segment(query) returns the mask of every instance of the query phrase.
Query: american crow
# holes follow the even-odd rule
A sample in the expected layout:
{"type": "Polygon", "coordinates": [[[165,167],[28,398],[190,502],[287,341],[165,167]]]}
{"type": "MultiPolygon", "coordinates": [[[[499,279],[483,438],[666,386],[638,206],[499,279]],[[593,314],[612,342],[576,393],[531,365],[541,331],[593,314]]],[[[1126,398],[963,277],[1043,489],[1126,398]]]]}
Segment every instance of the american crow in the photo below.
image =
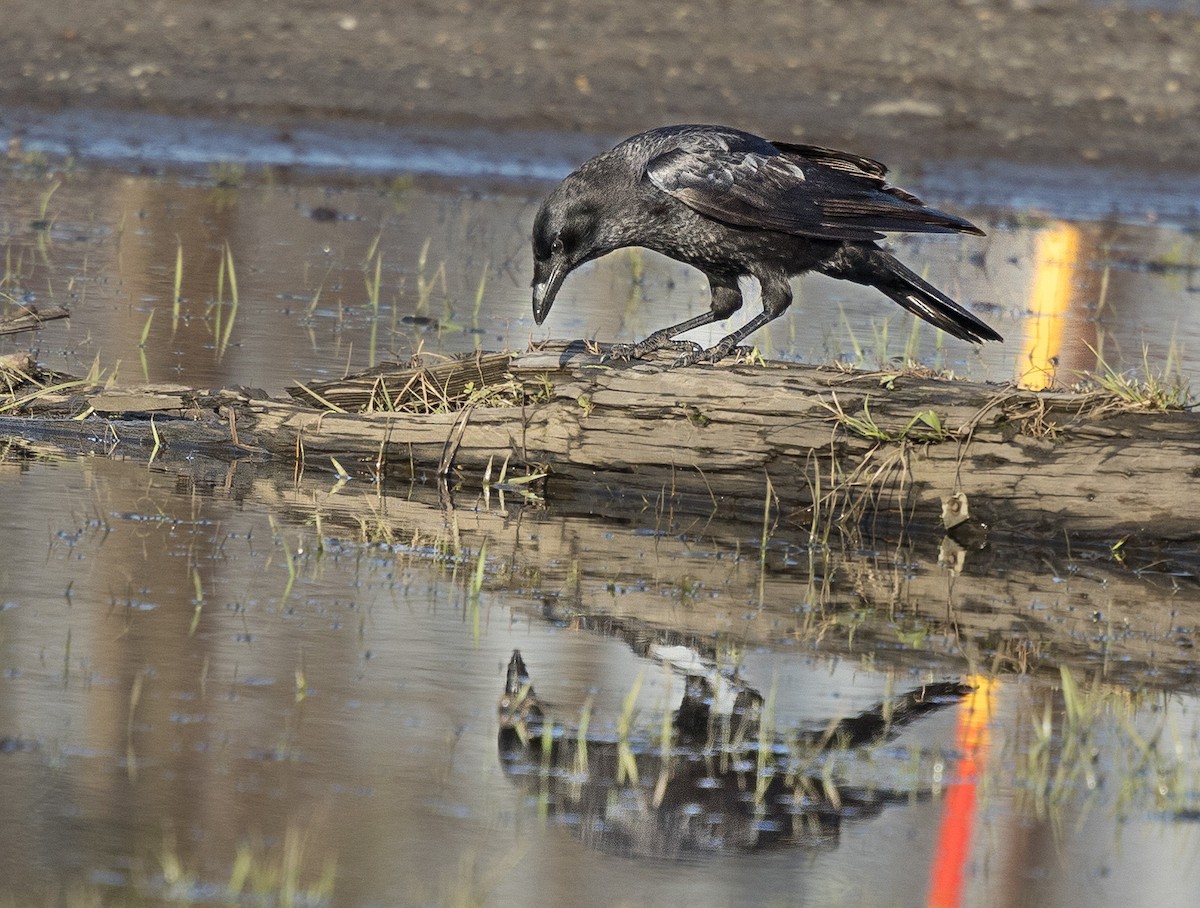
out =
{"type": "Polygon", "coordinates": [[[676,365],[719,361],[751,333],[782,314],[793,300],[788,278],[810,270],[876,288],[914,314],[958,338],[976,342],[1002,339],[1000,335],[876,245],[886,232],[984,233],[962,218],[925,206],[917,197],[885,182],[886,167],[874,160],[826,148],[767,140],[737,129],[703,124],[661,127],[630,138],[583,164],[556,187],[537,212],[533,228],[533,315],[542,325],[567,274],[580,265],[622,247],[641,246],[694,266],[708,276],[712,298],[710,311],[653,333],[637,344],[614,345],[611,356],[638,357],[667,346],[683,352],[676,365]],[[761,285],[763,311],[707,350],[674,336],[728,317],[743,305],[738,279],[752,275],[761,285]]]}

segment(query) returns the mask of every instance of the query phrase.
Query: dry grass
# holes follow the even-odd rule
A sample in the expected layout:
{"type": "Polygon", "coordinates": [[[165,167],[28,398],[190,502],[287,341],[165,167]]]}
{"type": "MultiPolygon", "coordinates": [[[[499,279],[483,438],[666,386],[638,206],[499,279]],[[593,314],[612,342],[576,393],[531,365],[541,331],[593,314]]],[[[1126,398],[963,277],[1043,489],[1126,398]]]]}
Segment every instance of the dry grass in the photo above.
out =
{"type": "Polygon", "coordinates": [[[393,364],[381,366],[337,381],[290,387],[287,391],[298,401],[326,409],[347,412],[391,412],[417,414],[452,413],[471,407],[517,407],[550,399],[552,389],[548,380],[530,382],[516,380],[509,371],[512,354],[501,353],[449,358],[428,365],[429,356],[419,356],[406,365],[393,364]]]}
{"type": "Polygon", "coordinates": [[[36,409],[61,405],[72,393],[101,384],[103,375],[97,363],[86,378],[80,379],[40,368],[29,353],[20,352],[0,357],[0,414],[27,413],[36,409]]]}

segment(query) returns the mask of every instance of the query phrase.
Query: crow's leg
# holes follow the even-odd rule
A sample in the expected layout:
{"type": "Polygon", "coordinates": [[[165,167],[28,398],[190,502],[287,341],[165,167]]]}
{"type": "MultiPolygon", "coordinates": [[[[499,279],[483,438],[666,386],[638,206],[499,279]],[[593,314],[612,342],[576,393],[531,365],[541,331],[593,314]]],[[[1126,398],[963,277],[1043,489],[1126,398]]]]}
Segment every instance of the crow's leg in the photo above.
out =
{"type": "Polygon", "coordinates": [[[740,328],[723,338],[716,345],[704,350],[695,350],[678,358],[675,363],[675,367],[690,365],[699,362],[716,363],[731,353],[745,338],[782,314],[792,303],[792,292],[787,276],[782,274],[759,278],[762,289],[763,311],[740,328]]]}
{"type": "Polygon", "coordinates": [[[697,351],[702,349],[699,344],[691,341],[673,339],[675,335],[712,323],[719,318],[710,311],[675,325],[654,332],[638,343],[632,344],[614,344],[604,356],[604,360],[617,359],[626,360],[640,358],[659,349],[669,348],[685,352],[697,351]]]}
{"type": "Polygon", "coordinates": [[[675,340],[675,336],[729,317],[742,306],[742,295],[736,279],[720,278],[708,275],[712,299],[709,311],[669,327],[654,332],[636,344],[614,344],[605,356],[604,360],[640,358],[659,349],[668,348],[680,351],[684,357],[702,352],[703,348],[693,341],[675,340]]]}
{"type": "Polygon", "coordinates": [[[778,316],[764,311],[756,316],[740,328],[721,339],[718,343],[707,349],[696,349],[679,357],[673,365],[677,367],[691,365],[698,362],[713,363],[719,362],[735,350],[742,340],[778,316]]]}

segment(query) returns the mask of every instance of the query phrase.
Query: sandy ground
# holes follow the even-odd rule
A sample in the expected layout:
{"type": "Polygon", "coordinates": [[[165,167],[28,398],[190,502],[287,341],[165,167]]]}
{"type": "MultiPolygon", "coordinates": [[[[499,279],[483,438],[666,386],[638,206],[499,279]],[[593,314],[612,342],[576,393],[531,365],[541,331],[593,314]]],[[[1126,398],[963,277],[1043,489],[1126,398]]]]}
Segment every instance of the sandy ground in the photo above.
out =
{"type": "Polygon", "coordinates": [[[661,4],[626,0],[347,0],[335,4],[306,0],[210,0],[200,4],[169,0],[21,0],[6,7],[0,54],[0,118],[15,107],[104,107],[288,122],[353,118],[391,125],[474,126],[622,135],[667,122],[710,121],[739,125],[777,137],[840,145],[906,165],[927,156],[993,158],[1035,163],[1094,162],[1151,170],[1196,170],[1200,154],[1200,11],[1190,0],[1158,3],[1096,0],[788,0],[702,0],[661,4]]]}

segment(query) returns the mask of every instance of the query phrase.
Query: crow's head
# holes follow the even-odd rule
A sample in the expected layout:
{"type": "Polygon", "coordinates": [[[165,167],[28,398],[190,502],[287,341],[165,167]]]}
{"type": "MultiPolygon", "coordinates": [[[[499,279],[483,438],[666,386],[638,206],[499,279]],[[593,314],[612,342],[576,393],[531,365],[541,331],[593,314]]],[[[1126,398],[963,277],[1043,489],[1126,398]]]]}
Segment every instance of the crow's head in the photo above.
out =
{"type": "Polygon", "coordinates": [[[542,324],[550,310],[563,280],[575,268],[623,245],[619,238],[611,236],[619,219],[606,216],[609,199],[605,198],[604,179],[586,166],[566,178],[543,203],[534,220],[532,242],[534,263],[533,290],[533,312],[536,324],[542,324]]]}

